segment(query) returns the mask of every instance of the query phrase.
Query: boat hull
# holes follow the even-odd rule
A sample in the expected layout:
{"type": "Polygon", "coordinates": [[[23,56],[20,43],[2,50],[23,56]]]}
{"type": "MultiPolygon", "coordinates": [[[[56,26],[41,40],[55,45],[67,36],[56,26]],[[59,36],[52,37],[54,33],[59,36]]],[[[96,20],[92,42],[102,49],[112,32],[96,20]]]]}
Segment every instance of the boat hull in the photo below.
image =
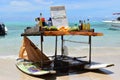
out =
{"type": "Polygon", "coordinates": [[[52,70],[44,70],[38,66],[39,65],[35,63],[24,59],[18,59],[16,63],[16,67],[21,71],[29,75],[36,76],[38,76],[48,74],[55,74],[56,72],[52,70]]]}
{"type": "Polygon", "coordinates": [[[6,26],[2,23],[0,23],[0,35],[6,35],[8,30],[6,26]]]}
{"type": "Polygon", "coordinates": [[[112,27],[120,28],[120,21],[113,21],[111,25],[112,25],[112,27]]]}
{"type": "Polygon", "coordinates": [[[102,21],[105,23],[111,25],[111,28],[114,29],[120,29],[120,21],[115,20],[113,21],[102,21]]]}

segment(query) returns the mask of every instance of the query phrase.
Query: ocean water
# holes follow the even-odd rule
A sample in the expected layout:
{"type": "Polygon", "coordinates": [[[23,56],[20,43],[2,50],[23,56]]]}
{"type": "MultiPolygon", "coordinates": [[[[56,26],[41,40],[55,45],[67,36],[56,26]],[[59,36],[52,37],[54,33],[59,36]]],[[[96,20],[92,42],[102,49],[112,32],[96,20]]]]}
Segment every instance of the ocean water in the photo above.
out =
{"type": "MultiPolygon", "coordinates": [[[[35,26],[36,23],[32,22],[33,23],[29,22],[6,22],[5,25],[7,26],[8,30],[7,35],[5,36],[0,36],[0,56],[1,58],[12,57],[17,57],[19,53],[20,48],[22,44],[22,42],[23,36],[22,38],[21,33],[23,33],[25,28],[29,26],[32,27],[30,26],[35,26]]],[[[95,32],[101,32],[105,35],[104,36],[100,36],[92,37],[92,48],[116,48],[120,47],[120,29],[117,29],[111,28],[111,25],[103,23],[104,22],[91,22],[91,28],[94,28],[95,30],[95,32]]],[[[55,37],[50,37],[50,36],[48,37],[44,37],[44,50],[43,48],[44,53],[48,54],[49,55],[54,55],[55,42],[53,41],[55,41],[55,37]]],[[[83,50],[88,50],[88,44],[74,43],[68,42],[64,42],[64,44],[68,47],[69,51],[74,52],[72,53],[76,53],[83,50]]],[[[86,36],[65,36],[64,39],[72,40],[77,41],[86,42],[88,41],[88,37],[86,36]]],[[[29,37],[35,44],[37,46],[40,48],[40,37],[38,36],[32,36],[30,37],[29,37]]],[[[58,53],[61,53],[61,37],[58,37],[58,53]]],[[[72,23],[69,25],[73,25],[76,23],[72,23]]]]}

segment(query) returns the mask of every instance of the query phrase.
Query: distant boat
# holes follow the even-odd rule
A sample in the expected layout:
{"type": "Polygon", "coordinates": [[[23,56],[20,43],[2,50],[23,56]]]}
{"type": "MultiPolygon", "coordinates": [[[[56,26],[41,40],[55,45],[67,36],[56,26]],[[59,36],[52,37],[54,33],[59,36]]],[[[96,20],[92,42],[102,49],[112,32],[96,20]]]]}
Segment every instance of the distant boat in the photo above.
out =
{"type": "Polygon", "coordinates": [[[120,28],[120,17],[117,17],[116,20],[112,20],[112,25],[111,23],[112,27],[120,28]]]}
{"type": "Polygon", "coordinates": [[[105,20],[101,22],[109,23],[112,23],[112,21],[110,20],[105,20]]]}
{"type": "MultiPolygon", "coordinates": [[[[113,20],[105,20],[102,22],[104,22],[111,25],[113,28],[120,28],[120,16],[115,19],[113,20]]],[[[113,15],[120,15],[120,13],[113,13],[113,15]]]]}
{"type": "Polygon", "coordinates": [[[0,35],[6,35],[8,30],[4,23],[0,23],[0,35]]]}

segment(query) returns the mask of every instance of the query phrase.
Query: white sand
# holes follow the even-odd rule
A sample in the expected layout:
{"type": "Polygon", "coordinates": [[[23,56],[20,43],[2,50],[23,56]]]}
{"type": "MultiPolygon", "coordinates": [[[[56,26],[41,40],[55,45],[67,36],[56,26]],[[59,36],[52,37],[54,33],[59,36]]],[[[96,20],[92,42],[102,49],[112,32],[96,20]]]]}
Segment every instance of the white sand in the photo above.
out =
{"type": "Polygon", "coordinates": [[[15,63],[15,59],[0,59],[0,80],[119,80],[120,76],[119,78],[120,74],[120,63],[119,65],[120,57],[120,48],[96,48],[92,50],[93,55],[92,53],[93,58],[92,56],[92,61],[96,62],[105,63],[114,63],[115,65],[115,66],[107,68],[101,69],[99,69],[101,70],[96,72],[96,71],[81,72],[78,74],[72,74],[60,76],[51,75],[40,78],[41,77],[37,78],[39,77],[33,77],[23,73],[16,68],[15,63]]]}

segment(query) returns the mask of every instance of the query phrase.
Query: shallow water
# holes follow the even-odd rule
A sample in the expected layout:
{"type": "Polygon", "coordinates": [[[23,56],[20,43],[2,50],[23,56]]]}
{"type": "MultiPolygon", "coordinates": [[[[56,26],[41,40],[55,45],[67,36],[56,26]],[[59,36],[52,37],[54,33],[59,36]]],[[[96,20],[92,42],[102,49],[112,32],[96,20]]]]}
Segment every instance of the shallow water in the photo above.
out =
{"type": "MultiPolygon", "coordinates": [[[[25,23],[19,22],[20,23],[16,22],[7,22],[9,23],[5,23],[8,29],[8,32],[6,36],[2,37],[0,37],[0,54],[1,58],[3,56],[17,56],[19,52],[20,47],[22,44],[22,40],[21,33],[23,33],[25,28],[29,26],[35,26],[35,23],[28,23],[30,22],[25,23]]],[[[114,30],[115,29],[111,29],[111,25],[106,24],[101,22],[92,22],[90,27],[95,29],[95,32],[101,32],[105,35],[104,36],[92,37],[92,47],[112,47],[110,48],[115,47],[120,47],[120,37],[119,32],[120,34],[120,29],[114,30]]],[[[55,37],[44,37],[44,49],[45,53],[47,53],[49,55],[53,54],[55,52],[54,49],[55,45],[54,40],[55,42],[55,37]]],[[[84,50],[88,51],[88,45],[86,44],[82,44],[67,42],[65,42],[65,44],[69,49],[69,51],[77,53],[78,52],[82,52],[84,50]]],[[[88,37],[86,36],[66,36],[63,38],[70,40],[80,41],[84,42],[82,41],[88,42],[88,37]]],[[[35,44],[36,46],[40,47],[40,38],[39,36],[35,36],[33,37],[29,37],[35,44]]],[[[61,37],[58,37],[58,53],[62,52],[61,51],[61,37]]]]}

